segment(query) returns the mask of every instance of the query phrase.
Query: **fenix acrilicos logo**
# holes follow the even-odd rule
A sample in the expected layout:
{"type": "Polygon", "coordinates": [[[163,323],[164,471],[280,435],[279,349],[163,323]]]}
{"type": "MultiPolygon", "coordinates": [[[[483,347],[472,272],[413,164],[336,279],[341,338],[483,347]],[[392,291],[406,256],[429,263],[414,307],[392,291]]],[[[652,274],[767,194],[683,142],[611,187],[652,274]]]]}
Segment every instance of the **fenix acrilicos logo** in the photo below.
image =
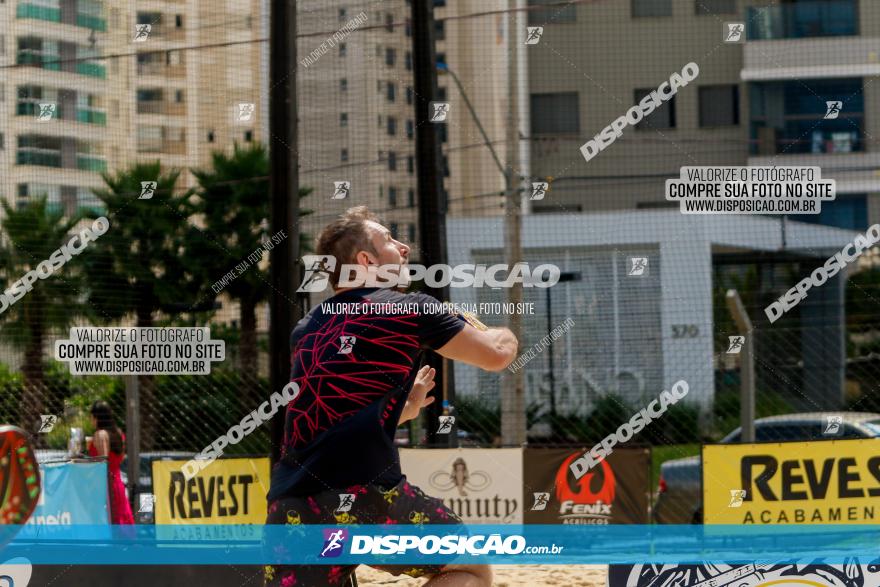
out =
{"type": "MultiPolygon", "coordinates": [[[[525,287],[548,288],[559,282],[561,271],[558,266],[551,264],[540,264],[533,268],[525,262],[511,266],[507,264],[462,264],[453,266],[442,264],[427,266],[416,264],[391,264],[367,266],[356,264],[342,264],[339,271],[338,288],[370,287],[385,288],[405,288],[415,281],[424,281],[426,285],[436,288],[449,286],[454,288],[477,287],[508,288],[520,283],[525,287]]],[[[329,276],[337,267],[337,259],[330,255],[304,255],[305,274],[297,292],[317,293],[325,290],[329,284],[329,276]]]]}
{"type": "Polygon", "coordinates": [[[571,463],[581,455],[574,453],[565,459],[557,471],[556,478],[556,497],[560,504],[559,511],[559,519],[565,524],[580,524],[607,525],[613,516],[612,510],[616,491],[615,477],[609,464],[603,460],[591,471],[579,479],[575,478],[571,470],[571,463]]]}

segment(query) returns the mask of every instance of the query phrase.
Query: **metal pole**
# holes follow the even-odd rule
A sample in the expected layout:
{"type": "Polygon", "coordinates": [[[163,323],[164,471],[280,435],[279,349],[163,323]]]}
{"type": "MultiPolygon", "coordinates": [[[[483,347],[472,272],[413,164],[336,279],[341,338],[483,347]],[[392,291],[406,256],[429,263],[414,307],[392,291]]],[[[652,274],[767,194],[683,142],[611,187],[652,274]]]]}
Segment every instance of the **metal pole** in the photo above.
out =
{"type": "MultiPolygon", "coordinates": [[[[411,6],[414,99],[416,132],[415,145],[419,214],[419,236],[422,265],[443,264],[447,263],[446,244],[446,200],[441,197],[443,181],[440,139],[437,123],[430,122],[430,103],[437,94],[437,78],[434,34],[433,3],[426,1],[412,1],[411,6]]],[[[435,382],[436,388],[443,396],[425,409],[424,416],[427,420],[427,444],[433,446],[457,446],[457,426],[448,434],[436,435],[440,416],[448,413],[448,406],[454,406],[453,368],[444,369],[444,359],[435,353],[428,353],[426,362],[436,369],[435,382]]],[[[425,288],[426,292],[442,301],[449,300],[449,288],[425,288]]],[[[450,116],[459,115],[455,110],[450,109],[450,116]]]]}
{"type": "MultiPolygon", "coordinates": [[[[519,53],[516,49],[521,13],[517,11],[519,0],[508,0],[507,30],[508,56],[508,110],[506,140],[507,152],[507,166],[505,176],[505,210],[504,239],[507,265],[511,267],[522,260],[521,239],[521,204],[519,190],[520,179],[518,175],[520,147],[519,142],[519,91],[518,84],[519,74],[518,61],[519,53]]],[[[501,378],[501,415],[502,445],[507,446],[519,446],[525,444],[527,437],[527,428],[523,370],[519,369],[512,373],[506,369],[501,378]]],[[[522,340],[522,318],[514,312],[508,315],[508,327],[518,340],[522,340]]],[[[507,302],[518,306],[523,300],[522,284],[516,284],[508,290],[507,302]]]]}
{"type": "MultiPolygon", "coordinates": [[[[290,380],[289,337],[293,327],[302,315],[297,299],[296,289],[301,281],[299,242],[299,201],[297,103],[296,80],[296,0],[277,0],[271,3],[270,42],[269,116],[273,139],[269,146],[270,166],[271,222],[272,234],[283,229],[289,237],[270,252],[270,281],[272,288],[270,303],[270,378],[272,391],[280,391],[290,380]]],[[[273,463],[280,458],[285,417],[285,410],[280,410],[272,420],[271,434],[273,463]]]]}
{"type": "Polygon", "coordinates": [[[726,304],[736,324],[740,335],[744,335],[744,342],[740,352],[741,358],[740,370],[741,382],[741,442],[755,442],[755,390],[754,357],[753,325],[736,290],[731,289],[726,292],[726,304]]]}
{"type": "MultiPolygon", "coordinates": [[[[549,369],[550,411],[551,417],[555,422],[556,413],[555,390],[554,359],[552,346],[547,349],[549,369]]],[[[548,338],[551,334],[553,328],[552,323],[552,305],[551,288],[546,288],[547,318],[547,330],[548,338]]]]}
{"type": "Polygon", "coordinates": [[[138,377],[133,375],[125,375],[124,380],[125,385],[126,407],[125,421],[128,488],[130,505],[133,512],[138,512],[137,495],[139,487],[140,471],[140,421],[139,388],[138,377]]]}

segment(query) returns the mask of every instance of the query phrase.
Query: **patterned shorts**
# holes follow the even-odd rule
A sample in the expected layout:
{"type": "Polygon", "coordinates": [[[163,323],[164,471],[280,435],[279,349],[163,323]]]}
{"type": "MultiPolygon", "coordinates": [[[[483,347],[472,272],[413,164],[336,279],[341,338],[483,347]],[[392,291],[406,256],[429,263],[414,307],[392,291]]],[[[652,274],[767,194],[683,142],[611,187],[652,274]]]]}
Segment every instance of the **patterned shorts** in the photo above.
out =
{"type": "MultiPolygon", "coordinates": [[[[266,524],[311,524],[318,525],[363,524],[373,525],[396,524],[430,525],[441,524],[462,524],[461,519],[443,504],[440,499],[427,496],[417,487],[408,483],[404,477],[398,485],[388,490],[372,485],[358,485],[347,488],[344,493],[356,495],[350,511],[339,513],[340,500],[339,493],[329,491],[307,497],[282,498],[269,504],[266,524]]],[[[296,565],[292,566],[265,566],[265,587],[320,587],[332,585],[344,585],[358,565],[296,565]]],[[[439,573],[443,566],[370,565],[376,568],[395,575],[404,574],[413,577],[420,577],[439,573]]]]}

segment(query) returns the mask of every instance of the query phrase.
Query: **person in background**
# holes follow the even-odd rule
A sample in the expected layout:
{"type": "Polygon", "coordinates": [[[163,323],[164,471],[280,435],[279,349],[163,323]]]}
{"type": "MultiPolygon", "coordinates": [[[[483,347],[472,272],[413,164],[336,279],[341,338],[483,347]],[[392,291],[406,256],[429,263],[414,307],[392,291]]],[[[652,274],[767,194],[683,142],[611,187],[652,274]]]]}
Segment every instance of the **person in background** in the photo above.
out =
{"type": "Polygon", "coordinates": [[[92,441],[88,443],[88,454],[93,457],[103,456],[108,458],[108,488],[111,519],[111,523],[115,525],[125,525],[134,524],[134,518],[126,494],[125,486],[121,476],[121,463],[125,456],[125,436],[117,426],[110,406],[105,401],[96,401],[92,406],[90,412],[95,431],[92,441]]]}

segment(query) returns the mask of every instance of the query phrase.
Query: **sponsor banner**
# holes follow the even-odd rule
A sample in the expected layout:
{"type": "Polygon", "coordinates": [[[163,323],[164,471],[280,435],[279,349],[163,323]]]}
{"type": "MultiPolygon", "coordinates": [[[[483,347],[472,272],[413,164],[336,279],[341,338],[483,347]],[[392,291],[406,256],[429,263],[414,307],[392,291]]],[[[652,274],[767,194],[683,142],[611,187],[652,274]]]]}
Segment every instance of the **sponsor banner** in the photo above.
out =
{"type": "Polygon", "coordinates": [[[409,482],[419,487],[428,495],[439,498],[467,524],[515,524],[523,522],[522,488],[523,484],[523,465],[522,448],[503,449],[400,449],[401,467],[409,482]]]}
{"type": "Polygon", "coordinates": [[[650,451],[646,448],[618,448],[578,480],[571,470],[571,463],[584,454],[584,449],[555,449],[525,448],[524,453],[524,519],[526,524],[579,524],[596,525],[619,524],[648,524],[648,497],[650,493],[650,451]]]}
{"type": "Polygon", "coordinates": [[[863,439],[761,444],[709,445],[703,446],[703,495],[705,524],[880,524],[880,444],[876,439],[863,439]]]}
{"type": "MultiPolygon", "coordinates": [[[[815,564],[812,558],[796,561],[762,564],[738,564],[662,565],[645,564],[627,565],[610,565],[608,577],[608,587],[652,587],[656,585],[667,585],[672,580],[677,587],[840,587],[880,587],[880,564],[859,564],[859,558],[853,557],[847,565],[815,564]]],[[[872,557],[864,557],[863,562],[869,562],[872,557]]]]}
{"type": "MultiPolygon", "coordinates": [[[[801,526],[797,532],[780,525],[755,526],[717,525],[710,534],[702,525],[515,525],[333,525],[276,525],[118,526],[57,526],[58,532],[47,532],[45,526],[0,526],[0,537],[11,542],[0,549],[0,561],[24,556],[34,564],[156,564],[160,565],[263,564],[449,564],[461,562],[495,564],[573,564],[654,565],[646,570],[660,577],[652,586],[677,586],[692,581],[701,587],[720,587],[721,574],[751,562],[765,575],[783,562],[799,564],[799,571],[818,560],[824,565],[846,565],[846,578],[858,579],[859,565],[877,565],[876,551],[880,538],[880,526],[853,525],[801,526]],[[238,536],[251,532],[254,538],[232,538],[221,541],[196,540],[186,535],[168,538],[180,530],[238,536]],[[668,565],[682,565],[672,581],[664,572],[668,565]],[[110,539],[99,535],[110,532],[110,539]]],[[[857,581],[853,583],[831,581],[836,586],[866,587],[857,581]]],[[[751,585],[745,581],[732,586],[751,585]]]]}
{"type": "MultiPolygon", "coordinates": [[[[199,525],[264,524],[267,516],[267,504],[266,497],[270,484],[270,463],[268,458],[232,458],[215,460],[210,466],[198,472],[187,481],[181,468],[188,461],[153,461],[153,484],[155,520],[157,525],[199,525]]],[[[201,537],[207,539],[225,539],[235,537],[208,528],[201,537]]],[[[200,535],[190,534],[197,540],[200,535]]]]}
{"type": "Polygon", "coordinates": [[[76,462],[66,462],[40,465],[40,474],[42,481],[42,490],[37,506],[28,522],[30,526],[110,525],[107,462],[82,463],[76,462]]]}

